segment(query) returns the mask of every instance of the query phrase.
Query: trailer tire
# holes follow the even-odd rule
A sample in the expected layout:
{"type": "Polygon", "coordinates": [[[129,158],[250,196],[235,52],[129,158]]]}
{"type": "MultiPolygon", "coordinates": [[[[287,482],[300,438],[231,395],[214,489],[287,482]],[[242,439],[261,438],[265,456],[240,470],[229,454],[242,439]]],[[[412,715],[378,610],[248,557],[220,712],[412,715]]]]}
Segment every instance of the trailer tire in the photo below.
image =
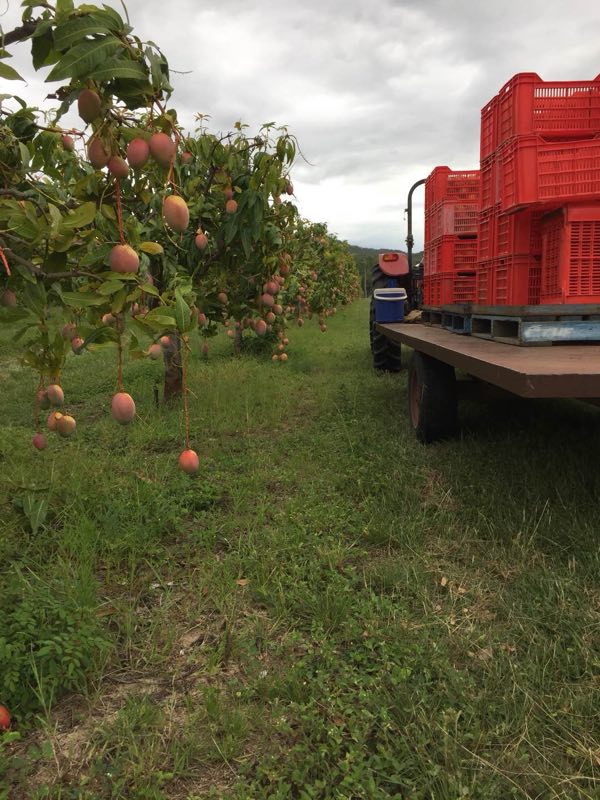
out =
{"type": "MultiPolygon", "coordinates": [[[[375,305],[372,297],[370,305],[370,318],[369,322],[370,342],[374,370],[396,373],[401,370],[401,345],[391,340],[386,336],[376,330],[375,313],[375,305]]],[[[372,290],[387,287],[387,277],[376,264],[372,270],[372,290]]]]}
{"type": "Polygon", "coordinates": [[[408,375],[408,414],[410,423],[419,441],[426,444],[450,437],[455,433],[457,425],[457,395],[455,371],[453,367],[420,352],[414,352],[408,375]]]}

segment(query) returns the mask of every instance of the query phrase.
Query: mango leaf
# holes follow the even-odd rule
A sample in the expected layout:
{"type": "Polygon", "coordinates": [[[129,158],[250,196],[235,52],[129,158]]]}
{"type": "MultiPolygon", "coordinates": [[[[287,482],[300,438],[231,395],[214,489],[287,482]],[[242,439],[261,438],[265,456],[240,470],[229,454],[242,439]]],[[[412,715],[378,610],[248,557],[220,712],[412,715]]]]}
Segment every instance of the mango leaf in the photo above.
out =
{"type": "Polygon", "coordinates": [[[116,314],[121,313],[126,302],[127,296],[127,292],[126,288],[123,288],[114,296],[111,305],[111,313],[116,314]]]}
{"type": "MultiPolygon", "coordinates": [[[[83,256],[79,263],[83,267],[87,267],[104,263],[107,258],[108,258],[112,245],[108,244],[99,244],[96,246],[83,256]]],[[[113,273],[107,273],[104,277],[114,277],[113,273]]],[[[98,277],[102,278],[104,274],[103,274],[98,276],[98,277]]]]}
{"type": "Polygon", "coordinates": [[[71,18],[57,26],[54,31],[54,45],[57,50],[63,51],[69,49],[88,36],[109,33],[109,28],[99,20],[90,15],[71,18]]]}
{"type": "Polygon", "coordinates": [[[8,323],[15,323],[26,319],[30,319],[30,324],[37,324],[38,320],[34,317],[29,310],[22,307],[8,308],[0,307],[0,321],[8,323]]]}
{"type": "MultiPolygon", "coordinates": [[[[49,19],[40,22],[37,26],[33,34],[32,33],[32,38],[42,37],[49,31],[51,31],[53,25],[53,21],[49,19]]],[[[46,4],[43,2],[39,2],[36,0],[25,0],[20,4],[24,6],[28,5],[33,7],[36,6],[42,6],[46,4]]]]}
{"type": "Polygon", "coordinates": [[[57,18],[63,17],[71,13],[74,9],[74,5],[73,0],[57,0],[56,5],[56,14],[57,18]]]}
{"type": "Polygon", "coordinates": [[[86,348],[91,344],[105,344],[109,342],[117,342],[118,338],[118,334],[116,330],[110,326],[102,325],[91,331],[85,338],[82,348],[86,348]]]}
{"type": "Polygon", "coordinates": [[[49,56],[53,49],[53,41],[52,32],[49,30],[43,35],[32,39],[32,62],[35,70],[39,69],[46,64],[49,56]]]}
{"type": "Polygon", "coordinates": [[[158,255],[164,252],[163,246],[156,242],[147,241],[142,243],[139,249],[148,254],[153,255],[158,255]]]}
{"type": "Polygon", "coordinates": [[[63,302],[70,307],[79,308],[89,307],[101,305],[105,303],[105,299],[96,293],[86,292],[68,292],[62,291],[61,295],[63,302]]]}
{"type": "Polygon", "coordinates": [[[20,329],[11,337],[11,341],[15,343],[19,341],[31,330],[39,324],[39,320],[35,322],[30,322],[20,329]]]}
{"type": "MultiPolygon", "coordinates": [[[[138,319],[134,317],[130,324],[130,328],[136,330],[136,335],[142,337],[145,341],[152,335],[149,330],[149,327],[141,321],[143,318],[138,319]]],[[[132,342],[135,337],[131,337],[132,342]]]]}
{"type": "Polygon", "coordinates": [[[36,283],[36,277],[33,275],[31,273],[27,267],[18,263],[13,265],[13,269],[27,282],[32,283],[36,283]]]}
{"type": "Polygon", "coordinates": [[[103,12],[94,7],[94,15],[99,19],[103,20],[113,31],[122,32],[127,32],[131,29],[125,23],[117,11],[113,8],[103,3],[103,12]]]}
{"type": "Polygon", "coordinates": [[[97,290],[98,294],[106,297],[111,295],[123,289],[123,282],[116,280],[110,280],[101,284],[97,290]]]}
{"type": "Polygon", "coordinates": [[[178,329],[180,333],[188,332],[191,328],[191,318],[192,320],[191,309],[184,299],[179,289],[175,289],[175,318],[178,329]]]}
{"type": "Polygon", "coordinates": [[[96,214],[96,202],[90,201],[83,204],[63,218],[61,228],[64,229],[78,228],[83,227],[93,222],[96,214]]]}
{"type": "Polygon", "coordinates": [[[143,293],[158,297],[161,295],[154,285],[145,283],[141,286],[141,290],[143,293]]]}
{"type": "Polygon", "coordinates": [[[94,69],[116,53],[123,45],[111,36],[93,40],[87,40],[69,50],[59,61],[47,77],[45,82],[61,81],[67,78],[76,78],[82,76],[88,76],[94,69]]]}
{"type": "Polygon", "coordinates": [[[242,244],[246,258],[250,259],[252,249],[251,246],[251,234],[250,230],[245,226],[241,231],[241,238],[242,244]]]}
{"type": "Polygon", "coordinates": [[[44,313],[47,300],[45,286],[41,283],[34,284],[27,284],[23,289],[22,297],[24,305],[31,311],[39,317],[41,317],[44,313]]]}
{"type": "Polygon", "coordinates": [[[152,310],[142,318],[137,318],[140,323],[153,328],[153,329],[161,331],[176,328],[176,319],[161,307],[152,310]]]}
{"type": "Polygon", "coordinates": [[[62,215],[58,207],[50,203],[48,205],[48,212],[51,220],[50,225],[50,235],[53,239],[58,233],[59,227],[62,222],[62,215]]]}
{"type": "Polygon", "coordinates": [[[7,80],[24,80],[20,75],[14,68],[0,60],[0,78],[7,80]]]}
{"type": "Polygon", "coordinates": [[[100,82],[118,79],[124,80],[143,81],[147,80],[147,71],[141,63],[127,58],[111,58],[108,61],[92,71],[87,77],[100,82]]]}
{"type": "Polygon", "coordinates": [[[26,171],[29,166],[31,155],[28,148],[23,142],[19,142],[19,147],[21,158],[21,164],[26,171]]]}

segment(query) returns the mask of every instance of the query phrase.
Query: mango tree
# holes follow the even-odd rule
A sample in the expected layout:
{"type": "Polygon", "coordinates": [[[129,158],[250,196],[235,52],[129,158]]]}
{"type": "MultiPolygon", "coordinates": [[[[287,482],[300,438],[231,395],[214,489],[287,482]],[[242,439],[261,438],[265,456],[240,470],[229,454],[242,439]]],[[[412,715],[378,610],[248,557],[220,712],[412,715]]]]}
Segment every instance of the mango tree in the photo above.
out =
{"type": "MultiPolygon", "coordinates": [[[[142,337],[168,335],[182,346],[176,372],[182,376],[187,445],[179,460],[183,470],[194,472],[199,459],[191,448],[185,383],[190,333],[204,316],[215,321],[225,311],[239,317],[250,308],[250,298],[275,268],[282,239],[277,226],[296,212],[271,208],[288,186],[287,172],[295,153],[293,138],[267,125],[261,135],[249,141],[239,125],[237,133],[221,139],[205,133],[185,139],[174,110],[166,107],[171,91],[167,61],[155,44],[142,42],[114,9],[87,5],[75,8],[70,0],[57,0],[56,4],[26,0],[22,26],[4,36],[0,59],[0,78],[21,79],[9,63],[8,45],[29,39],[34,69],[48,68],[47,83],[59,83],[52,96],[61,103],[49,122],[17,97],[2,98],[0,161],[0,257],[5,275],[0,301],[8,321],[22,324],[16,338],[29,337],[24,361],[40,373],[35,405],[35,447],[47,447],[39,412],[54,405],[47,427],[69,437],[77,426],[73,417],[63,412],[62,372],[68,350],[78,353],[92,344],[115,343],[117,355],[116,390],[112,400],[112,415],[123,425],[135,418],[135,404],[123,385],[123,353],[126,327],[130,328],[131,353],[140,354],[142,337]],[[59,120],[76,102],[83,129],[61,129],[59,120]],[[196,290],[199,285],[206,293],[199,311],[196,290]]],[[[147,352],[157,353],[156,342],[147,352]]]]}

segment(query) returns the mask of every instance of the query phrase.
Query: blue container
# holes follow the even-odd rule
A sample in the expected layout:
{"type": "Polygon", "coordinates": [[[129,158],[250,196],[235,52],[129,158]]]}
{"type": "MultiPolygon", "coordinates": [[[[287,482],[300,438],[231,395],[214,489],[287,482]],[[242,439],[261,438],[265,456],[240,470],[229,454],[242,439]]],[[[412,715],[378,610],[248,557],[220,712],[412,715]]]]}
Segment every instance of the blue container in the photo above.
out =
{"type": "Polygon", "coordinates": [[[405,289],[401,288],[386,288],[382,289],[375,289],[373,295],[375,306],[375,319],[377,323],[387,323],[402,322],[404,318],[405,303],[407,299],[407,294],[405,289]]]}

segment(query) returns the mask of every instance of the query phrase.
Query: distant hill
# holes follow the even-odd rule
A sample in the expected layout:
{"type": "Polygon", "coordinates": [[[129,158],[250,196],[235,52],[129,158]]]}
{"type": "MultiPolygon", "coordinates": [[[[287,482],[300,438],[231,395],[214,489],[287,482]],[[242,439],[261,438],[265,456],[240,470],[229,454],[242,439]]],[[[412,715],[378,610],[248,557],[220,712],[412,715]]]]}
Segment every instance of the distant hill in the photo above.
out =
{"type": "MultiPolygon", "coordinates": [[[[385,252],[394,251],[394,248],[368,248],[355,245],[349,244],[349,248],[356,261],[361,279],[361,284],[365,296],[369,294],[372,267],[378,262],[379,253],[385,252]]],[[[413,263],[418,263],[422,257],[423,254],[421,250],[420,252],[413,253],[413,263]]]]}

